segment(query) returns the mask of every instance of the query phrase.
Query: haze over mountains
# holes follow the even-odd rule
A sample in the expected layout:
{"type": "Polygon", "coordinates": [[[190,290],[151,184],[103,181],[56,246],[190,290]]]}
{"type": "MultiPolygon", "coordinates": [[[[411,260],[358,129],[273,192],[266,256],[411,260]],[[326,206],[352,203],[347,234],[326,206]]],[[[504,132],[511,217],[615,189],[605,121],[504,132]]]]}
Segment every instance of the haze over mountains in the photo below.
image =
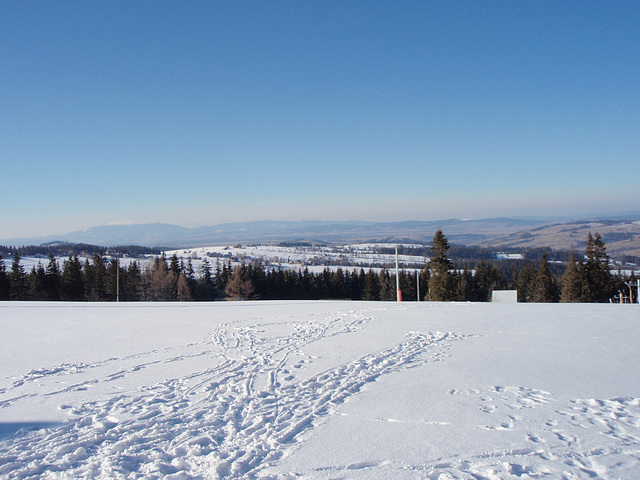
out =
{"type": "Polygon", "coordinates": [[[109,246],[137,244],[153,247],[185,247],[221,244],[233,242],[258,242],[307,241],[335,242],[372,241],[412,241],[429,242],[437,228],[442,228],[451,243],[492,247],[512,247],[516,248],[549,247],[556,249],[582,248],[589,232],[600,233],[608,246],[608,251],[613,254],[640,255],[640,211],[616,215],[583,219],[550,217],[496,218],[476,220],[448,219],[433,221],[370,222],[364,221],[261,221],[230,223],[192,228],[162,223],[136,224],[115,224],[98,226],[61,235],[3,239],[0,243],[9,246],[32,245],[55,242],[85,243],[109,246]]]}
{"type": "Polygon", "coordinates": [[[538,220],[504,219],[472,220],[451,219],[435,221],[375,222],[355,221],[301,221],[297,222],[285,221],[260,221],[222,224],[192,228],[187,228],[176,225],[160,223],[142,224],[118,224],[99,226],[62,235],[54,235],[39,237],[8,239],[2,243],[15,244],[39,244],[58,241],[77,243],[86,243],[110,246],[129,244],[138,244],[150,246],[192,246],[231,242],[273,242],[297,240],[333,242],[331,241],[377,240],[391,238],[403,238],[415,240],[429,240],[438,227],[444,228],[449,238],[457,241],[486,239],[488,235],[504,235],[541,226],[549,222],[538,220]]]}

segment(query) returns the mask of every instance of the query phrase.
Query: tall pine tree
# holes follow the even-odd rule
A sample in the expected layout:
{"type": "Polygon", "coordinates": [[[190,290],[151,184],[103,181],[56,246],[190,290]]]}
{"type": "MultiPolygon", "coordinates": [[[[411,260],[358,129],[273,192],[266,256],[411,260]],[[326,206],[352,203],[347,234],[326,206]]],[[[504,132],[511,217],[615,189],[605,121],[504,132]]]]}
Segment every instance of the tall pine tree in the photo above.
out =
{"type": "Polygon", "coordinates": [[[591,231],[588,235],[586,249],[585,253],[586,259],[581,272],[583,281],[582,298],[584,302],[607,302],[613,294],[612,289],[612,276],[610,270],[609,259],[604,242],[602,240],[600,234],[596,233],[592,236],[591,231]]]}
{"type": "Polygon", "coordinates": [[[569,254],[565,271],[561,279],[561,287],[560,302],[566,303],[581,302],[581,276],[575,258],[572,248],[569,254]]]}
{"type": "Polygon", "coordinates": [[[10,300],[10,290],[11,292],[10,284],[10,280],[9,275],[6,270],[6,266],[1,252],[0,254],[0,301],[10,300]]]}
{"type": "Polygon", "coordinates": [[[428,299],[435,301],[448,301],[456,299],[457,282],[452,272],[453,264],[447,256],[447,252],[450,247],[449,243],[441,229],[437,229],[430,248],[433,254],[429,263],[429,267],[431,274],[429,281],[429,286],[428,299]]]}
{"type": "Polygon", "coordinates": [[[38,263],[37,268],[35,265],[32,269],[29,276],[29,299],[39,301],[46,300],[45,286],[46,282],[46,273],[44,268],[41,263],[38,263]]]}
{"type": "Polygon", "coordinates": [[[518,302],[533,302],[534,300],[535,283],[537,276],[537,271],[534,263],[530,261],[526,264],[524,268],[518,272],[517,276],[514,281],[514,286],[518,293],[518,302]]]}
{"type": "Polygon", "coordinates": [[[45,296],[47,300],[54,301],[60,300],[61,296],[61,273],[53,252],[49,252],[49,262],[45,271],[45,296]]]}
{"type": "Polygon", "coordinates": [[[558,301],[557,288],[555,280],[551,273],[547,259],[547,255],[543,254],[537,273],[534,285],[533,296],[533,301],[540,303],[549,303],[558,301]]]}
{"type": "Polygon", "coordinates": [[[20,256],[17,250],[13,253],[13,259],[11,272],[9,276],[10,280],[11,296],[10,294],[12,300],[28,300],[29,286],[28,276],[20,262],[20,256]]]}
{"type": "Polygon", "coordinates": [[[63,300],[68,301],[81,301],[86,300],[85,292],[84,277],[82,269],[82,265],[76,253],[71,257],[63,263],[63,270],[61,278],[61,295],[63,300]]]}

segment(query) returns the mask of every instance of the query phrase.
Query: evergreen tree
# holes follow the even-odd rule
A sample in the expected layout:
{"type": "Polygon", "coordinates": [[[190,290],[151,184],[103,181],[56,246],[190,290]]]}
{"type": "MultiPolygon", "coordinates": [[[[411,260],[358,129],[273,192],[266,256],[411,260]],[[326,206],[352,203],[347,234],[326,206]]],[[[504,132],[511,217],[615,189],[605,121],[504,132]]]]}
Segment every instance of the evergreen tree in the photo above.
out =
{"type": "Polygon", "coordinates": [[[97,253],[92,256],[91,262],[87,259],[83,270],[87,301],[103,301],[107,300],[107,269],[106,260],[102,253],[97,253]]]}
{"type": "Polygon", "coordinates": [[[105,281],[106,285],[105,294],[105,300],[116,301],[119,295],[122,291],[122,282],[124,278],[124,269],[119,266],[119,259],[113,259],[106,263],[106,277],[105,281]]]}
{"type": "Polygon", "coordinates": [[[534,262],[528,262],[523,269],[519,271],[517,277],[514,282],[514,286],[518,293],[518,302],[533,302],[534,298],[535,280],[537,276],[536,268],[534,262]]]}
{"type": "Polygon", "coordinates": [[[396,286],[396,282],[395,278],[392,278],[387,270],[383,268],[379,274],[379,278],[378,282],[380,290],[380,300],[385,301],[395,301],[397,298],[396,286]]]}
{"type": "Polygon", "coordinates": [[[305,265],[305,269],[301,273],[300,282],[302,289],[303,293],[305,299],[318,299],[318,291],[316,287],[315,277],[311,274],[305,265]]]}
{"type": "Polygon", "coordinates": [[[32,300],[39,301],[46,300],[45,286],[46,282],[46,273],[44,268],[40,262],[38,265],[33,267],[29,276],[29,299],[32,300]]]}
{"type": "Polygon", "coordinates": [[[28,277],[23,267],[20,263],[20,256],[17,250],[14,252],[11,272],[9,276],[10,280],[11,296],[11,300],[28,300],[29,284],[28,277]]]}
{"type": "Polygon", "coordinates": [[[416,276],[401,270],[399,273],[399,283],[403,301],[416,301],[416,276]]]}
{"type": "Polygon", "coordinates": [[[459,278],[458,291],[457,297],[462,301],[474,301],[474,281],[473,276],[471,271],[465,267],[465,268],[459,278]]]}
{"type": "Polygon", "coordinates": [[[278,299],[282,299],[286,298],[286,281],[285,274],[283,270],[281,265],[278,265],[275,271],[272,272],[271,283],[271,294],[272,298],[278,299]]]}
{"type": "Polygon", "coordinates": [[[195,271],[193,266],[191,257],[189,257],[187,261],[187,264],[184,269],[185,276],[188,281],[195,281],[195,271]]]}
{"type": "Polygon", "coordinates": [[[344,272],[342,268],[338,267],[334,273],[333,271],[331,276],[330,293],[330,297],[337,299],[342,299],[346,298],[346,278],[344,272]]]}
{"type": "Polygon", "coordinates": [[[82,301],[86,300],[85,294],[84,275],[83,277],[82,265],[78,258],[77,254],[75,254],[66,261],[65,260],[61,277],[61,296],[64,301],[82,301]]]}
{"type": "Polygon", "coordinates": [[[224,270],[221,266],[220,260],[218,257],[216,260],[216,264],[214,276],[214,283],[215,287],[221,290],[224,290],[226,278],[226,274],[224,270]]]}
{"type": "Polygon", "coordinates": [[[474,301],[485,302],[490,301],[494,290],[502,290],[506,288],[507,284],[504,274],[500,271],[491,263],[481,261],[476,267],[475,274],[473,278],[472,299],[474,301]]]}
{"type": "Polygon", "coordinates": [[[61,273],[53,252],[49,251],[49,262],[46,268],[45,275],[46,273],[44,289],[45,287],[45,296],[47,300],[52,301],[60,300],[61,296],[61,273]]]}
{"type": "Polygon", "coordinates": [[[188,283],[194,299],[196,299],[196,292],[197,280],[195,270],[193,266],[190,256],[187,261],[187,264],[184,270],[185,277],[188,283]]]}
{"type": "Polygon", "coordinates": [[[543,254],[536,277],[533,294],[533,302],[544,303],[556,302],[558,298],[557,291],[557,286],[554,278],[551,274],[546,254],[543,254]]]}
{"type": "Polygon", "coordinates": [[[233,272],[233,268],[230,258],[226,263],[222,263],[221,269],[219,259],[216,264],[215,281],[215,288],[219,291],[224,291],[226,288],[226,286],[230,279],[233,272]]]}
{"type": "Polygon", "coordinates": [[[141,291],[142,275],[138,262],[131,262],[121,280],[121,299],[124,301],[138,301],[142,299],[141,291]]]}
{"type": "Polygon", "coordinates": [[[351,274],[351,297],[349,297],[353,300],[361,300],[362,298],[363,284],[362,280],[364,277],[364,271],[361,267],[360,272],[353,270],[351,274]]]}
{"type": "Polygon", "coordinates": [[[486,302],[490,299],[492,290],[491,289],[491,284],[490,273],[488,272],[489,266],[483,259],[475,267],[475,271],[473,276],[471,300],[475,302],[486,302]]]}
{"type": "Polygon", "coordinates": [[[169,268],[170,271],[177,277],[179,276],[182,271],[181,265],[176,253],[174,253],[170,261],[169,268]]]}
{"type": "Polygon", "coordinates": [[[611,297],[613,293],[612,288],[612,276],[610,272],[609,258],[606,252],[606,247],[599,234],[592,235],[590,231],[588,235],[586,249],[586,261],[583,265],[582,272],[583,285],[582,294],[583,301],[588,302],[607,302],[611,297]]]}
{"type": "Polygon", "coordinates": [[[427,264],[424,269],[420,272],[419,277],[419,284],[420,294],[423,300],[429,300],[429,281],[431,276],[429,267],[427,264]]]}
{"type": "Polygon", "coordinates": [[[429,263],[429,267],[431,274],[429,281],[429,298],[433,301],[448,301],[456,299],[457,287],[456,279],[451,271],[454,266],[447,256],[447,252],[450,247],[449,243],[441,229],[438,229],[434,235],[430,249],[433,255],[429,263]]]}
{"type": "Polygon", "coordinates": [[[266,275],[264,266],[261,261],[256,262],[258,263],[248,265],[248,276],[251,282],[254,287],[254,293],[252,297],[254,299],[258,299],[263,298],[262,295],[265,289],[266,275]]]}
{"type": "Polygon", "coordinates": [[[354,272],[348,273],[350,272],[346,271],[344,273],[344,282],[345,282],[343,290],[344,292],[344,298],[347,299],[353,299],[354,293],[353,275],[351,274],[354,272]]]}
{"type": "Polygon", "coordinates": [[[375,301],[380,299],[380,289],[379,278],[370,268],[366,274],[364,278],[362,299],[364,300],[375,301]]]}
{"type": "Polygon", "coordinates": [[[573,249],[570,250],[566,268],[561,280],[561,290],[560,301],[566,303],[579,302],[581,299],[581,276],[577,266],[573,249]]]}
{"type": "MultiPolygon", "coordinates": [[[[284,271],[284,288],[282,292],[282,298],[289,299],[296,298],[297,290],[297,276],[294,271],[289,270],[284,271]]],[[[243,278],[245,278],[243,274],[243,278]]]]}
{"type": "Polygon", "coordinates": [[[195,294],[196,299],[203,301],[211,301],[215,299],[214,283],[211,270],[211,266],[206,258],[203,261],[200,271],[200,278],[197,280],[195,294]]]}
{"type": "Polygon", "coordinates": [[[0,255],[0,301],[5,301],[11,299],[11,288],[9,275],[6,270],[6,266],[1,252],[0,255]]]}

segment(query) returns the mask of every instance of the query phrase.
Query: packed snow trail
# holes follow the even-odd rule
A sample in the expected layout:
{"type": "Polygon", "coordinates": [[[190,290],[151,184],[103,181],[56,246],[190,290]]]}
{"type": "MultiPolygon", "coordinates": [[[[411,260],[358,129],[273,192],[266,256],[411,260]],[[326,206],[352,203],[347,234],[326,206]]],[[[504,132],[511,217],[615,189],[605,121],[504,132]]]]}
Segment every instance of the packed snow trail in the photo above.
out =
{"type": "MultiPolygon", "coordinates": [[[[156,478],[179,479],[256,478],[261,470],[277,461],[299,434],[321,421],[338,405],[346,401],[380,376],[426,361],[448,347],[449,342],[463,337],[452,333],[430,332],[412,332],[402,343],[298,381],[293,370],[314,359],[305,357],[290,369],[285,368],[289,356],[302,354],[305,347],[320,340],[353,332],[370,319],[361,312],[338,312],[327,321],[306,320],[284,323],[261,323],[259,318],[249,325],[224,324],[211,333],[206,351],[223,357],[221,363],[208,369],[98,401],[75,405],[60,405],[73,417],[61,425],[29,431],[22,431],[0,444],[0,476],[11,479],[44,478],[156,478]]],[[[40,376],[67,374],[93,367],[89,365],[59,365],[31,371],[12,383],[14,390],[40,376]]]]}

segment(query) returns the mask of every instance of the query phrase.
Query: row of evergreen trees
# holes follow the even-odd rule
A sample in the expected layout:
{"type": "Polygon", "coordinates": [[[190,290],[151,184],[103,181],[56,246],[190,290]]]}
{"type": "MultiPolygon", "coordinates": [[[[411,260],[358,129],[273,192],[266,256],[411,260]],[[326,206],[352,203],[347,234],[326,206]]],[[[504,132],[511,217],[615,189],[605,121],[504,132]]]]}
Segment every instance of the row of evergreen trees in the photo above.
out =
{"type": "Polygon", "coordinates": [[[608,302],[621,292],[629,292],[629,286],[635,284],[635,276],[627,277],[620,273],[613,276],[605,244],[599,234],[588,234],[585,255],[576,260],[574,253],[570,252],[566,265],[561,274],[554,274],[546,255],[542,255],[540,263],[528,262],[519,271],[517,262],[512,272],[506,272],[491,263],[481,262],[476,265],[474,274],[469,269],[456,270],[447,255],[450,246],[442,231],[438,230],[434,236],[431,248],[433,256],[428,266],[432,274],[429,281],[429,299],[443,301],[459,300],[488,301],[493,290],[513,289],[518,291],[518,300],[524,302],[608,302]]]}
{"type": "MultiPolygon", "coordinates": [[[[313,273],[306,269],[300,271],[278,268],[266,268],[262,263],[251,263],[232,266],[230,262],[211,264],[206,258],[199,271],[195,271],[190,258],[186,263],[175,256],[168,260],[162,255],[143,267],[136,261],[125,267],[101,254],[95,254],[83,263],[74,253],[60,267],[52,252],[46,266],[40,264],[27,273],[20,262],[20,255],[15,251],[9,271],[0,254],[0,300],[131,301],[209,301],[223,298],[238,299],[323,299],[396,300],[396,274],[385,269],[376,272],[372,270],[346,271],[341,268],[333,269],[325,268],[321,273],[313,273]]],[[[526,302],[606,302],[635,279],[611,274],[608,257],[604,243],[598,234],[588,236],[585,256],[578,259],[571,253],[563,273],[554,273],[545,255],[539,263],[527,262],[519,269],[505,270],[506,262],[481,261],[471,268],[456,269],[447,254],[450,246],[442,231],[438,230],[434,236],[431,247],[432,258],[425,269],[412,272],[400,271],[399,282],[404,300],[469,301],[489,301],[493,290],[518,289],[519,300],[526,302]]]]}

